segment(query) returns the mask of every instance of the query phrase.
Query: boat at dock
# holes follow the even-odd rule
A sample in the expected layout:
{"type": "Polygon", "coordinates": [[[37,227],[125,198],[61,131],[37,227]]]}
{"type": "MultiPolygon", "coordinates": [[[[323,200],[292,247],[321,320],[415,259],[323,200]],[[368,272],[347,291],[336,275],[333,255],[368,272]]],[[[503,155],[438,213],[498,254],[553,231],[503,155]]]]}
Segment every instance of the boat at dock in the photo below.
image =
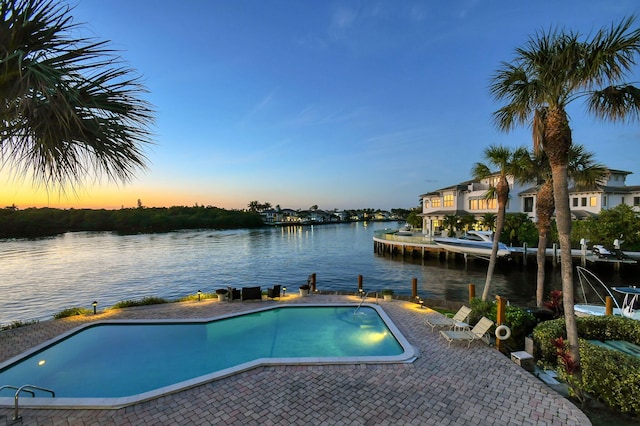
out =
{"type": "Polygon", "coordinates": [[[621,316],[637,320],[640,320],[640,289],[634,286],[620,287],[611,287],[611,289],[606,285],[592,272],[583,267],[576,267],[582,298],[584,303],[576,303],[573,308],[577,316],[602,316],[606,314],[606,296],[610,297],[614,305],[612,311],[613,315],[621,316]],[[587,301],[587,297],[585,288],[590,288],[593,295],[600,301],[595,303],[587,301]],[[625,295],[621,305],[610,289],[625,295]]]}
{"type": "MultiPolygon", "coordinates": [[[[493,240],[493,232],[489,231],[467,231],[463,236],[457,237],[436,237],[432,239],[436,244],[451,252],[484,257],[491,255],[493,240]]],[[[505,257],[511,255],[511,250],[504,243],[498,243],[498,257],[505,257]]]]}

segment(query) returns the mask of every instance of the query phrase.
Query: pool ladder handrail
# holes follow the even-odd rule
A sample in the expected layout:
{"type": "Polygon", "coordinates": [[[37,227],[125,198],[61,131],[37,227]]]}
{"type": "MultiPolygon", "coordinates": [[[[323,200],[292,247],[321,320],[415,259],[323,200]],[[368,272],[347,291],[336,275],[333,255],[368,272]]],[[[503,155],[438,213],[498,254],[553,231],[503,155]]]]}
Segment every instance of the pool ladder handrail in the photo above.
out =
{"type": "Polygon", "coordinates": [[[24,386],[18,387],[11,385],[6,385],[0,386],[0,392],[4,389],[12,389],[16,390],[14,397],[14,416],[12,421],[17,421],[21,419],[21,417],[19,414],[19,394],[24,391],[25,392],[31,394],[32,398],[36,396],[34,390],[38,390],[50,393],[53,398],[55,398],[55,393],[53,390],[35,385],[25,384],[24,386]]]}
{"type": "Polygon", "coordinates": [[[374,291],[366,293],[361,289],[359,289],[359,293],[361,298],[361,300],[359,304],[354,312],[354,316],[356,315],[361,306],[364,302],[368,296],[369,294],[374,293],[376,298],[375,303],[378,304],[378,292],[374,291]]]}

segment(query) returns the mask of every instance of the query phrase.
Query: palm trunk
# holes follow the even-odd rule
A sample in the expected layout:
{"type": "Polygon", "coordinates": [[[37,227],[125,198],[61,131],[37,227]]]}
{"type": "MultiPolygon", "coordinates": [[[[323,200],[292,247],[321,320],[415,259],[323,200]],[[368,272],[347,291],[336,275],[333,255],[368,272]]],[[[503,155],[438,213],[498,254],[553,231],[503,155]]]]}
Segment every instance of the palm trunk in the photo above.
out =
{"type": "Polygon", "coordinates": [[[493,239],[492,250],[488,267],[486,279],[482,295],[482,300],[485,301],[488,299],[491,285],[492,278],[497,260],[497,256],[498,246],[505,219],[506,207],[506,203],[508,199],[509,191],[509,187],[505,177],[501,177],[501,178],[497,185],[498,211],[496,229],[493,239]]]}
{"type": "Polygon", "coordinates": [[[539,239],[536,257],[537,263],[537,276],[536,299],[536,306],[543,307],[546,258],[546,248],[548,240],[548,234],[551,223],[551,219],[554,209],[553,183],[551,179],[547,179],[540,188],[537,194],[536,210],[538,219],[537,224],[539,235],[539,239]]]}
{"type": "Polygon", "coordinates": [[[565,111],[557,108],[550,108],[547,117],[547,123],[545,127],[544,148],[548,156],[552,171],[556,219],[560,245],[563,300],[566,328],[570,354],[576,364],[580,365],[579,342],[574,307],[573,264],[571,253],[570,235],[572,226],[570,214],[567,167],[569,150],[571,146],[571,133],[565,111]]]}
{"type": "Polygon", "coordinates": [[[536,255],[537,267],[537,274],[536,281],[537,279],[536,294],[536,306],[540,307],[544,306],[544,290],[546,257],[546,247],[548,239],[548,236],[546,232],[544,233],[540,232],[538,246],[536,255]]]}

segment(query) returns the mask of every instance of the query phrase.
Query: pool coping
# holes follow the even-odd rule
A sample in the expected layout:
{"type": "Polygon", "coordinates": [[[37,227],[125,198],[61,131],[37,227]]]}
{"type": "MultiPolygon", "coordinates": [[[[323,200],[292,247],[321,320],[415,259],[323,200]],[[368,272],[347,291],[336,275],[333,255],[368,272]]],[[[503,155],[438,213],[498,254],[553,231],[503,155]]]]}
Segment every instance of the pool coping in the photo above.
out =
{"type": "MultiPolygon", "coordinates": [[[[336,302],[327,303],[310,303],[302,305],[294,303],[286,303],[275,306],[262,307],[237,313],[232,313],[203,318],[179,319],[148,319],[102,320],[77,326],[20,354],[0,363],[0,369],[4,368],[88,328],[109,324],[156,324],[203,323],[276,309],[292,307],[356,307],[360,306],[374,308],[403,349],[403,354],[389,356],[333,357],[273,358],[260,358],[208,374],[142,393],[125,397],[107,398],[44,398],[40,397],[30,398],[24,397],[19,400],[20,406],[27,408],[68,409],[118,409],[179,392],[257,368],[272,366],[328,365],[355,364],[388,364],[411,363],[419,357],[418,351],[405,337],[381,306],[372,303],[336,302]]],[[[15,403],[14,397],[0,397],[0,407],[13,407],[15,403]]]]}

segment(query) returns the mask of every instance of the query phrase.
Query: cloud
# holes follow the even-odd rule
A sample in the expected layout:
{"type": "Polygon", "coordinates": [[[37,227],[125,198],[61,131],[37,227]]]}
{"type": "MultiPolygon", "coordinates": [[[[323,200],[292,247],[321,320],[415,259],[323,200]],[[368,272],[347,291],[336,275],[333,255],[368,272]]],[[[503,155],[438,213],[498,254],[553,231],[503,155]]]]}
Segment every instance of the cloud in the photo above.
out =
{"type": "Polygon", "coordinates": [[[243,126],[261,111],[267,107],[274,99],[278,89],[274,89],[266,96],[252,107],[243,117],[239,123],[242,127],[243,126]]]}
{"type": "Polygon", "coordinates": [[[367,109],[366,107],[360,107],[352,110],[348,110],[341,108],[334,110],[328,110],[320,108],[315,105],[309,105],[304,108],[290,120],[286,121],[287,125],[296,127],[320,125],[343,122],[351,121],[359,119],[364,115],[367,109]]]}

